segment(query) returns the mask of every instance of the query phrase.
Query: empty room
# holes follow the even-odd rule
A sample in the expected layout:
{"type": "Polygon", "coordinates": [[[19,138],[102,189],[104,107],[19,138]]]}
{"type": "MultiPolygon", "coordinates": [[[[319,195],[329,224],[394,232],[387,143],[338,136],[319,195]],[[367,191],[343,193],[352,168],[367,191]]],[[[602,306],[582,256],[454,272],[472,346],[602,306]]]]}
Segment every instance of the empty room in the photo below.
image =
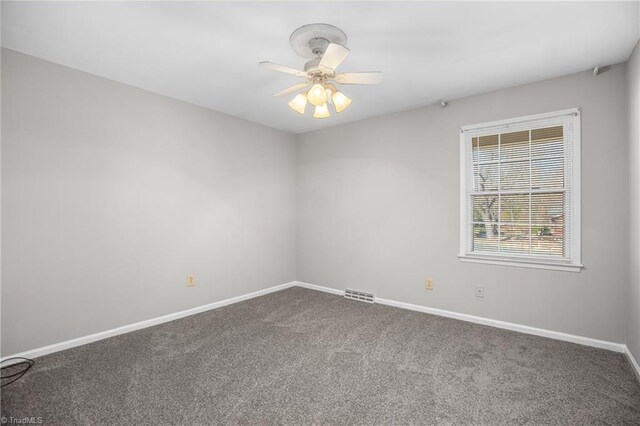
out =
{"type": "Polygon", "coordinates": [[[2,424],[87,425],[308,425],[432,425],[640,425],[640,2],[228,1],[1,1],[1,164],[0,399],[2,424]]]}

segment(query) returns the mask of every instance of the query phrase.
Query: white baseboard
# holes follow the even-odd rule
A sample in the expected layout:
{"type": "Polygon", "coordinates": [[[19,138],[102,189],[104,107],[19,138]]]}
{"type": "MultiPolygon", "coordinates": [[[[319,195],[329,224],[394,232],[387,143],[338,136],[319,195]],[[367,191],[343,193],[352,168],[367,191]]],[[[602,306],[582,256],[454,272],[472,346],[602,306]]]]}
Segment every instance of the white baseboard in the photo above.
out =
{"type": "MultiPolygon", "coordinates": [[[[33,359],[45,355],[79,346],[122,334],[149,327],[178,319],[210,310],[233,304],[250,299],[295,286],[297,282],[290,282],[284,284],[257,291],[247,294],[219,301],[182,311],[146,320],[85,336],[26,351],[1,358],[2,361],[15,357],[20,357],[33,359]]],[[[14,362],[7,362],[3,366],[11,365],[14,362]]]]}
{"type": "Polygon", "coordinates": [[[625,346],[625,356],[626,354],[628,360],[631,365],[634,372],[638,381],[640,382],[640,366],[627,346],[625,346]]]}
{"type": "MultiPolygon", "coordinates": [[[[344,291],[322,286],[296,281],[287,283],[247,294],[178,312],[142,321],[97,333],[38,348],[4,357],[0,360],[4,360],[14,357],[36,358],[45,355],[79,346],[122,334],[160,324],[243,301],[295,286],[338,295],[344,295],[344,291]]],[[[381,298],[375,298],[376,303],[471,322],[550,338],[614,351],[627,354],[626,355],[640,381],[640,367],[625,344],[616,343],[579,336],[481,317],[385,299],[381,298]]]]}
{"type": "MultiPolygon", "coordinates": [[[[482,317],[433,308],[376,297],[375,303],[446,317],[479,324],[535,335],[579,344],[624,353],[627,349],[625,344],[611,342],[554,331],[501,321],[491,319],[482,317]]],[[[312,284],[296,282],[297,286],[330,293],[343,295],[344,291],[312,284]]]]}
{"type": "Polygon", "coordinates": [[[344,295],[344,291],[326,287],[316,285],[297,281],[296,280],[294,285],[296,286],[305,288],[324,292],[343,296],[344,295]]]}

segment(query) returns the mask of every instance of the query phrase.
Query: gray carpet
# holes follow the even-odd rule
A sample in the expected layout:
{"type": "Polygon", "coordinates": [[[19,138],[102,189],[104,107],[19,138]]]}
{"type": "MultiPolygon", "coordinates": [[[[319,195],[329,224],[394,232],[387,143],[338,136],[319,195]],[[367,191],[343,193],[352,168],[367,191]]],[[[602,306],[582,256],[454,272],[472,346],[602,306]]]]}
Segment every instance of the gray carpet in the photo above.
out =
{"type": "Polygon", "coordinates": [[[46,424],[319,424],[622,424],[640,424],[640,388],[627,361],[621,354],[375,304],[350,301],[341,297],[300,288],[292,288],[255,299],[40,358],[32,370],[19,381],[2,390],[2,416],[40,416],[46,424]]]}

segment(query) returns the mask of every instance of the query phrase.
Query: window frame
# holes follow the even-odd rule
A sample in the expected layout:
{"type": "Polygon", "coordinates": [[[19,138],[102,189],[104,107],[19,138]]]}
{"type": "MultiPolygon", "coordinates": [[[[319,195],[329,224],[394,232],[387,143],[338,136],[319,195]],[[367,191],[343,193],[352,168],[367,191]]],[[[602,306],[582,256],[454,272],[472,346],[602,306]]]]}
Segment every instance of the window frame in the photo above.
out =
{"type": "Polygon", "coordinates": [[[581,169],[580,149],[581,141],[581,109],[577,107],[563,110],[469,125],[460,127],[460,234],[459,259],[464,262],[480,263],[498,265],[580,272],[583,266],[581,262],[581,169]],[[571,178],[571,225],[570,257],[566,259],[549,259],[526,255],[514,255],[475,253],[467,251],[469,235],[469,231],[473,229],[468,222],[467,209],[467,157],[468,151],[472,149],[469,141],[478,133],[494,129],[498,133],[503,132],[510,127],[520,126],[530,123],[530,131],[539,122],[552,119],[564,119],[571,120],[572,126],[571,178]]]}

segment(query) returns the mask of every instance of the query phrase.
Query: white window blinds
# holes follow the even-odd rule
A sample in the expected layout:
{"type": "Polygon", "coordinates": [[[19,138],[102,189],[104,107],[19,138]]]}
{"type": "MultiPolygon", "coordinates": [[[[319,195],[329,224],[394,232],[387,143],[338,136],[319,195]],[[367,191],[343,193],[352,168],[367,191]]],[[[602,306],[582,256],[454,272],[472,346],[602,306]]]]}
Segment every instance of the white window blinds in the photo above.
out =
{"type": "Polygon", "coordinates": [[[567,266],[579,268],[579,161],[579,109],[464,127],[461,133],[461,259],[492,260],[502,263],[517,262],[524,266],[545,265],[559,269],[567,266]]]}

